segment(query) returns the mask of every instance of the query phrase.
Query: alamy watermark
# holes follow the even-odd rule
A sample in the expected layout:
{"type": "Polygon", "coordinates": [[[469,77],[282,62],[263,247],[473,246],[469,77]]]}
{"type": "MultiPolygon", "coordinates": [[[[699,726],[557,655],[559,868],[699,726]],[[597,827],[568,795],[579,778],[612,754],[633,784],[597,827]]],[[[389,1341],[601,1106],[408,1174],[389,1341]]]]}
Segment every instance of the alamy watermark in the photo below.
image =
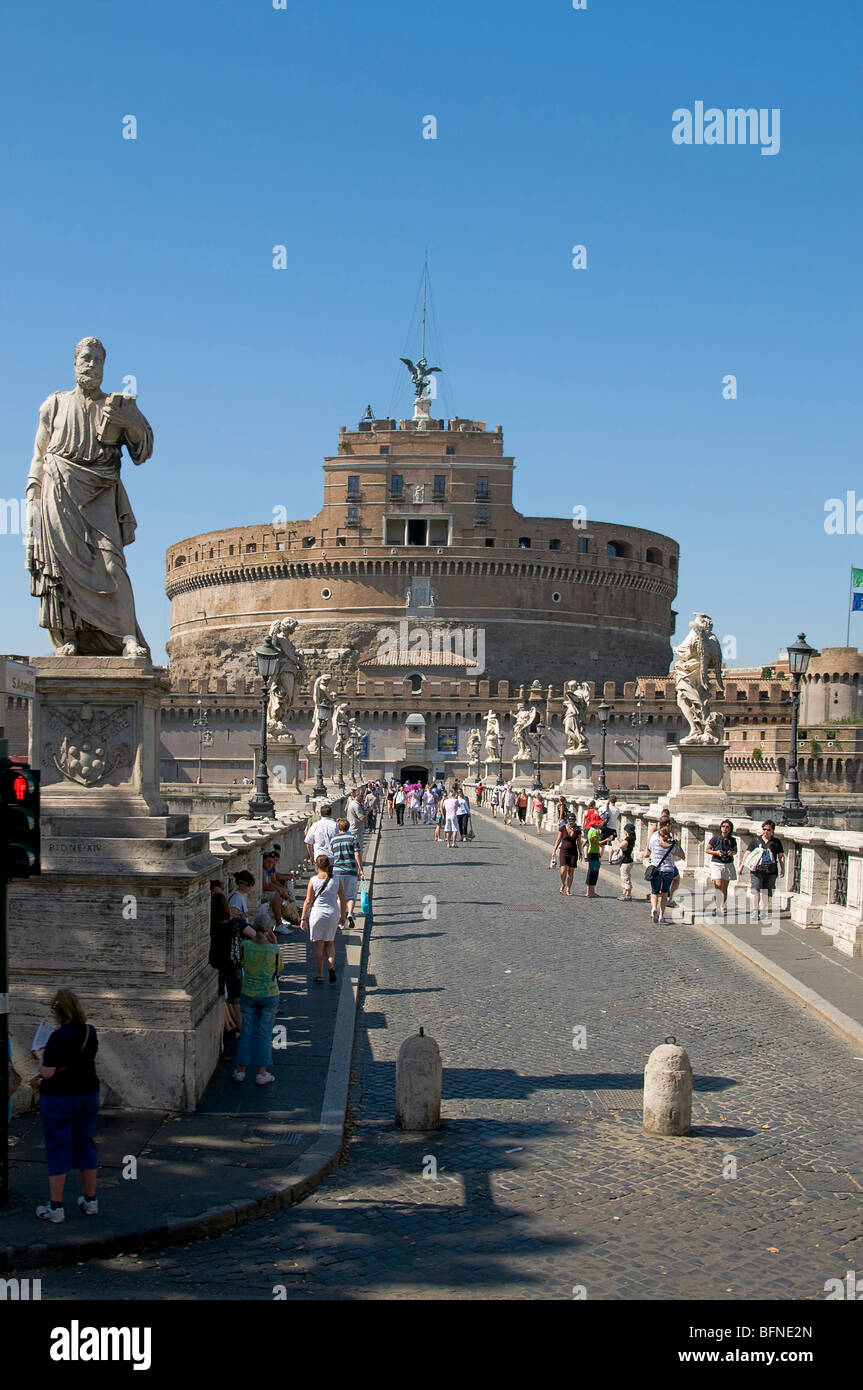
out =
{"type": "Polygon", "coordinates": [[[693,112],[686,108],[676,108],[672,115],[672,141],[679,145],[746,145],[761,145],[761,155],[776,155],[780,149],[780,108],[729,108],[725,110],[713,107],[705,109],[703,101],[695,101],[693,112]]]}
{"type": "Polygon", "coordinates": [[[399,666],[409,665],[418,661],[425,663],[435,657],[451,656],[470,664],[467,674],[478,677],[485,671],[485,630],[471,626],[443,627],[410,627],[408,619],[402,619],[397,627],[383,627],[378,630],[378,662],[399,666]]]}

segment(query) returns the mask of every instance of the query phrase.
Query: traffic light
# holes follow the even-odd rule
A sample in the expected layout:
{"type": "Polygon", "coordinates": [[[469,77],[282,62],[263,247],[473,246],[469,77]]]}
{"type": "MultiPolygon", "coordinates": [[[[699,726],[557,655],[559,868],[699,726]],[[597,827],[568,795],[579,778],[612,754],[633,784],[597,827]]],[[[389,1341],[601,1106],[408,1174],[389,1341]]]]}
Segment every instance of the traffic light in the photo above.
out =
{"type": "Polygon", "coordinates": [[[39,787],[40,773],[26,765],[14,764],[5,758],[0,760],[0,873],[7,879],[22,878],[40,874],[40,808],[39,787]]]}

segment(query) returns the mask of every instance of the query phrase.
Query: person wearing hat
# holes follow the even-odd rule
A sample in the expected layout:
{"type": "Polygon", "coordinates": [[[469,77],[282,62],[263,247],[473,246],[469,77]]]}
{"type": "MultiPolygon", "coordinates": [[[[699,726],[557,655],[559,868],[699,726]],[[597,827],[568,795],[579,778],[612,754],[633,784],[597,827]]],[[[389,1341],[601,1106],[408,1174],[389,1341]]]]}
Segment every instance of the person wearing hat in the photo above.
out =
{"type": "Polygon", "coordinates": [[[622,836],[618,837],[617,843],[612,853],[610,863],[619,865],[621,885],[621,901],[632,901],[632,871],[633,855],[636,842],[636,830],[634,824],[628,823],[624,827],[622,836]]]}

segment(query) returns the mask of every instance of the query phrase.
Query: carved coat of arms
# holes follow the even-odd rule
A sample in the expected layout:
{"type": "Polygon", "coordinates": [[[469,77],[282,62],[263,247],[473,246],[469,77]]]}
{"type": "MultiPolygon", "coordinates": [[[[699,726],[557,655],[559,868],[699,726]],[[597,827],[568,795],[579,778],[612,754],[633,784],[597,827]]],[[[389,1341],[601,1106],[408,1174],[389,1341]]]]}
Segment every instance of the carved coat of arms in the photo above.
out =
{"type": "Polygon", "coordinates": [[[131,738],[129,709],[98,710],[86,704],[79,708],[52,706],[46,712],[57,736],[63,734],[58,744],[55,739],[46,741],[45,748],[58,771],[67,779],[87,787],[99,785],[118,767],[132,766],[130,743],[117,741],[124,734],[131,738]]]}

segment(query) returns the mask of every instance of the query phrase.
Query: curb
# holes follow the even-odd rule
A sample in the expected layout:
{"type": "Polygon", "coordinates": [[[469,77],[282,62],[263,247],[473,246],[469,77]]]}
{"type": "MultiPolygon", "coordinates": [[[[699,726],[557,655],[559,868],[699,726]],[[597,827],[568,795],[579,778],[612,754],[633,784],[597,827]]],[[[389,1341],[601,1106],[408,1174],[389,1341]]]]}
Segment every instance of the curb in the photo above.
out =
{"type": "MultiPolygon", "coordinates": [[[[338,1165],[344,1138],[358,997],[361,984],[363,955],[374,915],[371,907],[361,931],[345,937],[346,963],[339,996],[330,1057],[317,1135],[312,1145],[299,1156],[291,1172],[273,1185],[273,1189],[261,1197],[237,1200],[209,1208],[193,1216],[165,1220],[159,1225],[145,1230],[100,1238],[85,1239],[73,1246],[53,1247],[42,1242],[0,1249],[0,1269],[4,1272],[71,1265],[87,1260],[183,1244],[222,1234],[303,1201],[338,1165]]],[[[366,862],[368,883],[372,886],[380,836],[378,824],[370,860],[366,862]]]]}
{"type": "MultiPolygon", "coordinates": [[[[679,924],[697,927],[723,948],[740,957],[804,1006],[810,1012],[841,1034],[843,1039],[863,1048],[863,1024],[852,1018],[747,943],[722,933],[716,926],[706,920],[679,924]]],[[[507,831],[519,830],[524,841],[536,843],[540,848],[547,849],[549,844],[532,829],[532,834],[520,826],[504,826],[499,818],[493,819],[483,807],[478,810],[485,819],[507,831]]],[[[601,875],[607,871],[608,865],[601,865],[601,875]]]]}

